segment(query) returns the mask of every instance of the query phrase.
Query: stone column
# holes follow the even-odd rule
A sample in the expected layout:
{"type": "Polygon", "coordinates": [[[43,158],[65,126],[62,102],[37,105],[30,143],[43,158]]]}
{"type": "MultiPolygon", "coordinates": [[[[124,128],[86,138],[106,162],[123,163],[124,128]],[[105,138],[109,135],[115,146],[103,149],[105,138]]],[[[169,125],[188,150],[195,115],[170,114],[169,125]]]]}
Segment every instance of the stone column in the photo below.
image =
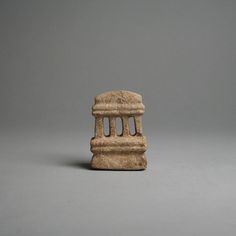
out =
{"type": "Polygon", "coordinates": [[[129,134],[129,129],[128,120],[128,116],[123,116],[125,117],[122,117],[123,132],[123,136],[128,136],[129,134]]]}
{"type": "Polygon", "coordinates": [[[137,135],[141,135],[142,133],[142,127],[141,116],[136,116],[134,117],[135,121],[135,125],[136,133],[137,135]]]}
{"type": "Polygon", "coordinates": [[[116,118],[114,116],[110,116],[112,117],[109,117],[109,122],[110,136],[112,137],[116,136],[116,124],[115,126],[116,122],[115,124],[116,118]]]}
{"type": "Polygon", "coordinates": [[[103,118],[102,116],[99,116],[95,117],[95,136],[96,138],[100,138],[103,137],[103,118]]]}

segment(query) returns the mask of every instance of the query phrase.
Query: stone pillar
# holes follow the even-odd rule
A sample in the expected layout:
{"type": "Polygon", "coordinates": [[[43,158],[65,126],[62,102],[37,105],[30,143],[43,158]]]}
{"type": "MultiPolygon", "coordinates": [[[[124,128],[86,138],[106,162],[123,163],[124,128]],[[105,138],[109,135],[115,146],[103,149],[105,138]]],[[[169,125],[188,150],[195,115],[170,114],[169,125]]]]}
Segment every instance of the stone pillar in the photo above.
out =
{"type": "Polygon", "coordinates": [[[112,137],[116,136],[116,118],[114,116],[110,116],[112,117],[109,117],[109,122],[110,136],[112,137]]]}
{"type": "Polygon", "coordinates": [[[123,116],[125,117],[122,117],[123,132],[123,136],[128,136],[129,134],[129,129],[128,120],[128,116],[123,116]]]}
{"type": "Polygon", "coordinates": [[[104,136],[103,131],[103,118],[102,116],[98,116],[96,117],[95,118],[95,136],[96,138],[100,138],[104,136]]]}
{"type": "Polygon", "coordinates": [[[135,121],[135,125],[136,133],[138,135],[142,135],[142,127],[141,116],[136,116],[134,117],[135,121]]]}

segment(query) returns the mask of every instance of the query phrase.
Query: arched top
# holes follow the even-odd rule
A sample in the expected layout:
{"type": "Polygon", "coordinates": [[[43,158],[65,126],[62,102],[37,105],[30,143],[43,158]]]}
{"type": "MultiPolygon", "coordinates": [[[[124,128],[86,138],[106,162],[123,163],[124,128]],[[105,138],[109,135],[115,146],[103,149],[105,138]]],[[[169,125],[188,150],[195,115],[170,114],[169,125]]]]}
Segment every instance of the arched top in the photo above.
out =
{"type": "Polygon", "coordinates": [[[142,96],[134,92],[122,90],[115,90],[117,91],[113,91],[105,92],[95,97],[95,104],[102,103],[109,104],[107,103],[118,104],[129,104],[142,103],[142,96]]]}
{"type": "Polygon", "coordinates": [[[92,114],[96,116],[113,115],[113,116],[122,115],[142,115],[144,112],[144,106],[142,103],[142,96],[136,93],[128,91],[122,90],[118,90],[116,91],[111,91],[103,93],[95,97],[95,103],[92,110],[92,114]]]}

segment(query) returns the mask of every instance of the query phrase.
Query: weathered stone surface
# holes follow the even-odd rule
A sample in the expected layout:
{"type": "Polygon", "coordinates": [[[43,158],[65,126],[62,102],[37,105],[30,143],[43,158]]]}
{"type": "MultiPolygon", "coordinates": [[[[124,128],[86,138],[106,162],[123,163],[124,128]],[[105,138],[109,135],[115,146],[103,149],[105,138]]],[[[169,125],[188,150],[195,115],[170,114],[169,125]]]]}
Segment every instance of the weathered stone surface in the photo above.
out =
{"type": "Polygon", "coordinates": [[[147,146],[146,138],[142,134],[141,116],[144,112],[145,107],[142,103],[142,98],[139,94],[127,91],[120,90],[108,92],[98,95],[95,99],[95,103],[92,109],[92,113],[95,117],[95,135],[91,140],[91,152],[94,154],[91,162],[91,167],[95,169],[131,170],[141,170],[146,169],[147,161],[144,153],[145,153],[147,146]],[[116,131],[116,117],[120,117],[122,120],[122,134],[118,135],[116,131]],[[103,120],[105,117],[109,117],[109,135],[106,136],[104,133],[103,120]],[[132,116],[135,123],[135,134],[131,135],[128,120],[132,116]]]}

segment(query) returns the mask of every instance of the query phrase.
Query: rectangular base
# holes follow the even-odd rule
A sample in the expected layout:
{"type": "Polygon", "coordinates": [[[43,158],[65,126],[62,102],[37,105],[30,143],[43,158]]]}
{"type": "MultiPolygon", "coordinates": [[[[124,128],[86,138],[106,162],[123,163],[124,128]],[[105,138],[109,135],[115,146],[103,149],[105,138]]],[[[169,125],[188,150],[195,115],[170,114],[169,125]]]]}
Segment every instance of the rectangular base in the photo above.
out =
{"type": "Polygon", "coordinates": [[[99,154],[93,155],[93,157],[91,161],[91,166],[93,169],[114,170],[142,170],[146,169],[147,165],[147,161],[145,155],[142,153],[127,154],[122,154],[118,153],[114,154],[109,153],[107,154],[99,154]]]}

